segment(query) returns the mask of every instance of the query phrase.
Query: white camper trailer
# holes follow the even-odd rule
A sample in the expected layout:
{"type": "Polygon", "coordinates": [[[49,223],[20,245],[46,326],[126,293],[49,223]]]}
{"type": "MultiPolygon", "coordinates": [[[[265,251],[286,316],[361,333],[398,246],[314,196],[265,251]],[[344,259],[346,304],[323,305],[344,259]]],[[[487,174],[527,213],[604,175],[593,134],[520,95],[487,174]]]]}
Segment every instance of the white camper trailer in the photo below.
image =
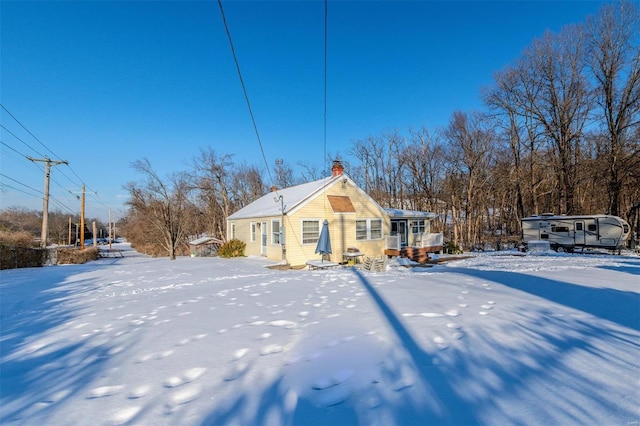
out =
{"type": "Polygon", "coordinates": [[[630,225],[620,217],[607,215],[592,215],[570,216],[547,214],[522,218],[522,233],[524,244],[536,240],[548,241],[551,248],[557,251],[567,251],[572,252],[576,247],[585,248],[598,248],[614,250],[622,248],[630,235],[630,225]]]}

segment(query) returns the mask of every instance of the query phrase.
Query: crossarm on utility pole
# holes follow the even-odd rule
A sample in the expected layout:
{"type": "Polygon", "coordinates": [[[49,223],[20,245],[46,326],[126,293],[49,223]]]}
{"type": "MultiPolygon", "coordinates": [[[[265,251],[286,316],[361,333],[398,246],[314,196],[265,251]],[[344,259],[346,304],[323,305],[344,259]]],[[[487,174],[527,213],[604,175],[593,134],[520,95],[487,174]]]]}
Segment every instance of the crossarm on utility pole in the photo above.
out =
{"type": "Polygon", "coordinates": [[[44,159],[40,159],[29,157],[27,159],[33,162],[45,162],[45,180],[44,185],[43,208],[43,218],[42,222],[41,243],[42,248],[47,248],[48,232],[48,213],[49,191],[50,171],[51,165],[67,164],[68,166],[68,161],[62,161],[52,160],[46,156],[44,159]]]}

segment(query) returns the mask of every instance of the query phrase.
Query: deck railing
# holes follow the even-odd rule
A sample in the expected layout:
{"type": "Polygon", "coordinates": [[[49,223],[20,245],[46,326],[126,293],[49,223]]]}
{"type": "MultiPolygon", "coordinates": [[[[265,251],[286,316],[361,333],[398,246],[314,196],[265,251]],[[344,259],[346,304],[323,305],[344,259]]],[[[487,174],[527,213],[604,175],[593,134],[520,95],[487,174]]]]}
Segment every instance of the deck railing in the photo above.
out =
{"type": "MultiPolygon", "coordinates": [[[[424,233],[422,234],[412,234],[410,237],[410,246],[421,248],[443,246],[443,233],[424,233]]],[[[401,250],[402,247],[399,235],[390,235],[386,237],[386,249],[391,250],[401,250]]]]}
{"type": "Polygon", "coordinates": [[[400,235],[390,235],[386,237],[386,249],[391,250],[395,250],[400,251],[401,249],[400,235]]]}

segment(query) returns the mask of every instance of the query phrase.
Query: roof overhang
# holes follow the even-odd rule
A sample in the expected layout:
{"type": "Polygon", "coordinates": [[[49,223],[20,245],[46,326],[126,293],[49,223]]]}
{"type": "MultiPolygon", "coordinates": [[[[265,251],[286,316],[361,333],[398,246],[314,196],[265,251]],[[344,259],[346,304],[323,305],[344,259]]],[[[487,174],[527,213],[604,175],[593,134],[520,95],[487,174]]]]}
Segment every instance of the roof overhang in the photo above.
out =
{"type": "Polygon", "coordinates": [[[397,209],[387,208],[383,208],[386,214],[392,219],[422,219],[431,220],[437,218],[438,214],[432,212],[428,212],[412,210],[397,209]]]}

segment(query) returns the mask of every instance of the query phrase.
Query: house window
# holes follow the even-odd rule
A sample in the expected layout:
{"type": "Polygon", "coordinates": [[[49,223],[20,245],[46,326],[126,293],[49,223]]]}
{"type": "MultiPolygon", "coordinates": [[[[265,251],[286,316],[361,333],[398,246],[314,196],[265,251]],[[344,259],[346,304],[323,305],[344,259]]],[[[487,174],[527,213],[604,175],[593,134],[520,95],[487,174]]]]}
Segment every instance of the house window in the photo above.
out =
{"type": "Polygon", "coordinates": [[[231,239],[235,239],[236,237],[235,227],[235,223],[232,223],[231,226],[231,232],[230,230],[231,235],[231,239]]]}
{"type": "Polygon", "coordinates": [[[356,240],[366,240],[367,238],[367,220],[356,220],[356,240]]]}
{"type": "Polygon", "coordinates": [[[278,220],[272,220],[271,224],[272,234],[272,244],[280,244],[280,236],[281,238],[280,229],[280,221],[278,220]]]}
{"type": "Polygon", "coordinates": [[[370,222],[370,239],[374,240],[377,239],[381,239],[382,237],[382,220],[380,219],[372,219],[370,222]]]}
{"type": "Polygon", "coordinates": [[[251,242],[255,242],[256,240],[256,223],[254,222],[252,222],[250,226],[251,231],[250,240],[251,242]]]}
{"type": "Polygon", "coordinates": [[[360,219],[356,221],[356,240],[373,240],[382,238],[382,219],[360,219]]]}
{"type": "Polygon", "coordinates": [[[320,228],[320,220],[302,220],[302,244],[310,244],[317,243],[319,238],[320,228]]]}
{"type": "Polygon", "coordinates": [[[412,234],[421,234],[425,233],[425,222],[424,218],[419,220],[412,220],[411,223],[411,230],[412,234]]]}

